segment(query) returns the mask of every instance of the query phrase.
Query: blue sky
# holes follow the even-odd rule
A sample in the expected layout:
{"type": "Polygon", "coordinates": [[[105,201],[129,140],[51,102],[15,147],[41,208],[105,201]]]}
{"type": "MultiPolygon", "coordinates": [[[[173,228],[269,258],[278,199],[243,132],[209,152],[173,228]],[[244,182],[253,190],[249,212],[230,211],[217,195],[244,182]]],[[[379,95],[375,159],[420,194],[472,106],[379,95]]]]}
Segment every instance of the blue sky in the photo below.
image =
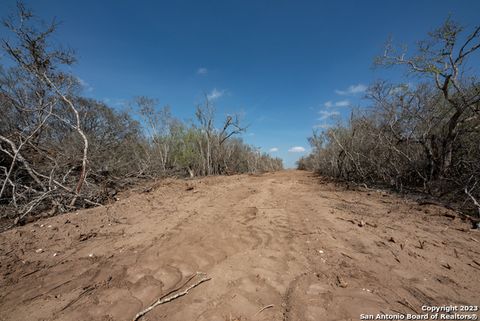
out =
{"type": "MultiPolygon", "coordinates": [[[[397,81],[402,74],[400,70],[372,70],[372,59],[382,52],[383,45],[390,35],[398,42],[409,44],[422,38],[451,13],[454,19],[471,28],[479,23],[480,1],[308,1],[261,0],[159,1],[84,0],[80,1],[50,0],[34,1],[24,1],[37,15],[47,19],[57,17],[62,23],[55,40],[75,50],[79,61],[73,68],[73,72],[85,82],[85,95],[105,101],[117,108],[135,96],[144,95],[157,98],[163,106],[168,104],[177,118],[187,120],[193,118],[195,106],[205,92],[213,98],[220,118],[227,113],[238,112],[249,127],[244,137],[245,141],[284,159],[285,166],[292,167],[297,159],[309,150],[307,138],[315,127],[335,122],[335,117],[345,117],[352,106],[364,104],[362,97],[365,86],[378,79],[397,81]]],[[[1,0],[0,12],[3,16],[15,7],[15,0],[1,0]]],[[[6,31],[0,30],[0,36],[4,37],[6,31]]]]}

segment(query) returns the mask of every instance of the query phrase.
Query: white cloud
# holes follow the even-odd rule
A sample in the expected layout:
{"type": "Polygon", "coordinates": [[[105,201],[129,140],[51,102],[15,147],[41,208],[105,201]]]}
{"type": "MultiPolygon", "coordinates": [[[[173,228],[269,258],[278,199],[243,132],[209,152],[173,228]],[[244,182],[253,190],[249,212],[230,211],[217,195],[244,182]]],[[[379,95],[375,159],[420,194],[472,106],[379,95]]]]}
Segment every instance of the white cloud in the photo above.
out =
{"type": "Polygon", "coordinates": [[[314,129],[327,129],[331,127],[332,127],[332,125],[324,123],[322,124],[318,124],[313,126],[314,129]]]}
{"type": "Polygon", "coordinates": [[[93,91],[93,87],[87,82],[81,78],[79,77],[77,77],[77,79],[79,83],[83,88],[86,92],[91,92],[93,91]]]}
{"type": "Polygon", "coordinates": [[[348,100],[341,100],[336,102],[328,101],[324,103],[324,107],[328,108],[337,107],[346,107],[350,105],[350,101],[348,100]]]}
{"type": "Polygon", "coordinates": [[[208,74],[208,69],[204,67],[202,67],[197,70],[197,74],[202,75],[204,75],[208,74]]]}
{"type": "Polygon", "coordinates": [[[318,113],[320,114],[320,118],[319,116],[318,120],[325,120],[333,116],[337,116],[341,114],[337,111],[332,111],[320,110],[318,113]]]}
{"type": "Polygon", "coordinates": [[[225,91],[223,90],[220,91],[215,88],[214,88],[211,93],[208,94],[207,97],[209,100],[213,100],[217,99],[221,97],[225,94],[225,91]]]}
{"type": "Polygon", "coordinates": [[[305,152],[305,148],[300,146],[293,146],[295,147],[291,147],[288,151],[288,152],[295,153],[300,153],[305,152]]]}
{"type": "Polygon", "coordinates": [[[335,93],[339,95],[352,95],[360,93],[365,92],[367,88],[368,87],[362,84],[356,84],[358,85],[353,85],[349,86],[346,90],[335,90],[335,93]]]}
{"type": "Polygon", "coordinates": [[[278,152],[279,149],[276,147],[272,147],[274,148],[270,148],[269,151],[270,153],[277,152],[278,152]]]}
{"type": "Polygon", "coordinates": [[[335,106],[338,107],[346,107],[350,105],[350,102],[347,100],[341,100],[343,101],[339,101],[335,103],[335,106]]]}

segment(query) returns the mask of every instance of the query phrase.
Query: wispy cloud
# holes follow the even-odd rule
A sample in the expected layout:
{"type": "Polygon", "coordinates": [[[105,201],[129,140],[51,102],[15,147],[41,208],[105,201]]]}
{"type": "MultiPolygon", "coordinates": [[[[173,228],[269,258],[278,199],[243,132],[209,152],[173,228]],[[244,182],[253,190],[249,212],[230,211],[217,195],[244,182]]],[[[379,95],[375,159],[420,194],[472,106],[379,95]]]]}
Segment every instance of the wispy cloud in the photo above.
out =
{"type": "Polygon", "coordinates": [[[341,100],[336,102],[328,101],[324,103],[324,107],[328,108],[337,107],[346,107],[350,105],[350,101],[348,100],[341,100]]]}
{"type": "Polygon", "coordinates": [[[288,151],[288,152],[295,153],[300,153],[305,152],[305,148],[300,146],[293,146],[295,147],[291,147],[288,151]]]}
{"type": "Polygon", "coordinates": [[[335,106],[338,107],[346,107],[350,105],[350,101],[346,100],[341,100],[343,101],[339,101],[335,103],[335,106]]]}
{"type": "Polygon", "coordinates": [[[276,147],[272,147],[274,148],[270,148],[268,151],[271,153],[277,152],[280,150],[276,147]]]}
{"type": "Polygon", "coordinates": [[[87,92],[92,92],[94,89],[90,84],[81,78],[79,77],[77,77],[77,80],[83,89],[87,92]]]}
{"type": "Polygon", "coordinates": [[[346,90],[335,90],[335,93],[339,95],[352,95],[360,93],[365,92],[367,88],[367,86],[362,84],[356,84],[358,85],[353,85],[349,86],[346,90]]]}
{"type": "Polygon", "coordinates": [[[102,99],[102,101],[106,104],[110,106],[119,108],[121,107],[125,107],[127,104],[127,100],[122,98],[109,98],[107,97],[102,99]]]}
{"type": "Polygon", "coordinates": [[[321,110],[317,113],[321,116],[317,119],[320,120],[325,120],[333,116],[337,116],[340,115],[340,112],[336,111],[331,111],[321,110]]]}
{"type": "Polygon", "coordinates": [[[322,124],[318,124],[313,126],[313,129],[327,129],[333,126],[330,124],[324,123],[322,124]]]}
{"type": "Polygon", "coordinates": [[[225,94],[225,90],[217,90],[215,87],[208,95],[207,93],[207,98],[210,100],[215,100],[221,97],[225,94]]]}
{"type": "Polygon", "coordinates": [[[202,67],[198,69],[197,72],[198,75],[204,75],[208,74],[208,69],[204,67],[202,67]]]}

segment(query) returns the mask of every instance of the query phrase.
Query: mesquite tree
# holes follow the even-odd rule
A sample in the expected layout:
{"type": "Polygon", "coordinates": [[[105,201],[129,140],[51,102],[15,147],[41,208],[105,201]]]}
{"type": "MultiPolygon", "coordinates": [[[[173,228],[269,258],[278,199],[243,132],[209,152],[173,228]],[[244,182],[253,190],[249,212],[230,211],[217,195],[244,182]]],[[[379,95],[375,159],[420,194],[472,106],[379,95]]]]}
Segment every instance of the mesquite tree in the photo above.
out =
{"type": "Polygon", "coordinates": [[[20,197],[25,198],[27,194],[37,194],[22,210],[22,215],[26,215],[44,200],[61,190],[72,195],[68,206],[73,206],[80,195],[87,175],[89,141],[81,126],[80,114],[72,99],[72,92],[79,83],[76,79],[62,70],[62,66],[73,64],[75,60],[71,52],[54,48],[49,41],[57,26],[55,21],[40,30],[33,14],[22,5],[18,3],[18,17],[5,20],[4,24],[14,36],[10,39],[3,39],[2,47],[15,66],[4,72],[1,85],[2,105],[9,112],[9,116],[21,120],[17,128],[0,133],[0,140],[4,143],[1,147],[4,154],[7,158],[8,165],[3,167],[5,174],[0,192],[0,198],[5,194],[7,184],[12,188],[9,193],[13,198],[20,197]],[[55,165],[47,172],[31,166],[33,161],[28,159],[24,156],[27,148],[37,150],[44,160],[55,163],[55,159],[40,147],[43,133],[55,122],[59,122],[77,133],[83,143],[82,152],[79,156],[80,166],[75,186],[71,187],[63,181],[56,180],[55,172],[59,169],[55,165]],[[20,168],[24,169],[35,182],[34,186],[22,186],[11,176],[20,168]]]}
{"type": "Polygon", "coordinates": [[[419,42],[416,54],[409,56],[406,49],[399,51],[391,43],[387,43],[384,54],[377,59],[377,64],[386,66],[403,65],[412,73],[432,79],[436,88],[442,95],[447,105],[444,111],[446,120],[443,124],[442,132],[434,136],[430,136],[427,150],[435,168],[433,168],[434,174],[444,178],[452,166],[452,158],[455,142],[462,133],[460,128],[461,122],[467,122],[475,119],[466,119],[462,116],[471,111],[478,113],[478,103],[480,99],[480,90],[477,78],[469,74],[466,65],[467,60],[471,55],[475,54],[480,47],[480,26],[477,27],[462,40],[464,27],[448,18],[443,25],[431,32],[428,39],[419,42]]]}
{"type": "Polygon", "coordinates": [[[105,103],[81,96],[82,82],[68,71],[68,66],[76,61],[72,52],[56,46],[52,39],[58,25],[54,22],[45,25],[20,3],[17,14],[4,21],[4,26],[8,29],[10,37],[2,40],[3,58],[8,59],[7,67],[0,66],[0,230],[34,216],[41,214],[49,215],[113,201],[117,190],[145,178],[155,178],[167,176],[209,175],[281,169],[281,161],[272,159],[266,155],[259,156],[254,149],[233,137],[244,131],[237,116],[227,116],[219,126],[215,127],[215,114],[213,106],[208,100],[197,108],[196,121],[187,124],[173,118],[169,107],[157,108],[157,100],[141,96],[135,99],[131,105],[133,113],[111,108],[105,103]],[[243,166],[254,158],[254,166],[243,166]]]}
{"type": "Polygon", "coordinates": [[[467,59],[480,51],[480,27],[474,28],[472,32],[465,34],[459,25],[448,19],[443,25],[429,34],[428,39],[420,42],[416,51],[409,55],[406,49],[398,50],[388,42],[384,54],[375,60],[377,65],[390,66],[404,65],[411,75],[420,76],[420,82],[414,85],[377,82],[369,87],[366,96],[371,106],[354,110],[346,126],[338,125],[310,137],[313,153],[299,161],[299,168],[315,170],[324,174],[351,181],[392,186],[398,190],[411,189],[419,190],[457,202],[478,206],[480,193],[480,83],[475,69],[468,68],[467,59]]]}

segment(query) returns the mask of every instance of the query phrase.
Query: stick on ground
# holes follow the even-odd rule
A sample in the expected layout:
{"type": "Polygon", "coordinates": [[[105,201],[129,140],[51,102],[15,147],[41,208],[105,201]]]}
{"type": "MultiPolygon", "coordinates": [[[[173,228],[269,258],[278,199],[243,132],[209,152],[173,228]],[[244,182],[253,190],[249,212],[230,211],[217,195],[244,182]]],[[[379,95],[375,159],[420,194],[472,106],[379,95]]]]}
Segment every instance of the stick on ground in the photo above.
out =
{"type": "MultiPolygon", "coordinates": [[[[211,278],[207,277],[206,278],[206,274],[201,272],[197,272],[196,274],[191,277],[187,280],[187,283],[197,275],[204,275],[204,277],[195,283],[191,285],[183,291],[173,295],[169,296],[168,295],[180,289],[181,288],[171,291],[165,296],[160,297],[157,301],[145,309],[138,313],[136,315],[132,321],[136,321],[157,306],[171,301],[187,294],[192,289],[204,282],[211,280],[211,278]]],[[[185,283],[182,287],[186,285],[185,283]]]]}
{"type": "Polygon", "coordinates": [[[262,308],[253,315],[255,316],[259,314],[265,310],[269,308],[275,307],[273,306],[275,305],[271,304],[269,305],[268,305],[262,308]]]}

